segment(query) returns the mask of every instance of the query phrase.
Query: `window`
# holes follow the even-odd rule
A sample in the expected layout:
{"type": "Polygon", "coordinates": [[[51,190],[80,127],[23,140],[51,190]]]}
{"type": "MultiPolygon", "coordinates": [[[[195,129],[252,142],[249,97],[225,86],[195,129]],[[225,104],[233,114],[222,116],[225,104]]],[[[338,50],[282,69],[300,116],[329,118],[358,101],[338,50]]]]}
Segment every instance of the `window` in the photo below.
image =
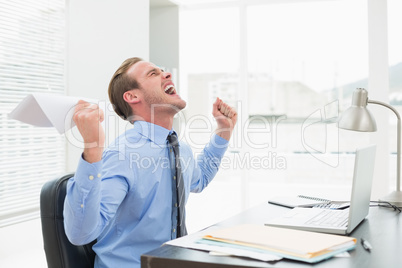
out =
{"type": "MultiPolygon", "coordinates": [[[[263,156],[270,152],[276,156],[276,161],[280,156],[286,164],[286,172],[282,172],[274,167],[269,170],[260,170],[250,169],[250,186],[254,194],[249,196],[265,196],[261,190],[270,187],[265,183],[287,184],[287,188],[292,188],[297,191],[316,191],[321,188],[322,195],[341,195],[349,188],[353,166],[353,151],[356,147],[354,134],[342,132],[342,140],[339,139],[339,131],[334,123],[339,113],[345,108],[350,107],[352,93],[356,87],[367,87],[368,69],[367,2],[362,0],[346,1],[301,1],[249,6],[247,10],[247,44],[248,66],[249,117],[256,117],[254,125],[263,128],[269,122],[275,122],[276,128],[270,135],[275,135],[277,142],[263,150],[253,149],[255,154],[263,156]]],[[[261,134],[255,137],[260,143],[265,137],[261,134]]],[[[265,135],[266,145],[271,137],[265,135]]],[[[369,136],[361,136],[367,141],[369,136]]]]}
{"type": "Polygon", "coordinates": [[[64,71],[65,25],[64,0],[47,1],[43,0],[6,0],[0,2],[0,227],[29,219],[38,215],[39,207],[39,193],[44,182],[53,178],[65,170],[65,149],[64,138],[58,134],[55,129],[37,128],[17,121],[8,119],[8,115],[24,97],[33,92],[51,92],[57,94],[64,94],[64,71]]]}
{"type": "MultiPolygon", "coordinates": [[[[342,110],[350,105],[352,92],[357,87],[367,87],[368,67],[368,37],[367,0],[308,1],[296,0],[292,1],[237,1],[192,6],[188,4],[181,10],[180,49],[180,65],[181,89],[185,88],[189,106],[185,110],[188,129],[192,131],[195,124],[193,118],[198,116],[202,118],[210,115],[211,101],[218,96],[238,108],[242,115],[232,141],[225,170],[224,164],[210,188],[200,198],[200,207],[207,205],[204,200],[214,200],[212,205],[217,212],[209,212],[215,220],[226,216],[233,207],[238,206],[239,210],[265,201],[271,196],[281,194],[306,194],[340,198],[348,198],[352,180],[354,152],[359,143],[366,144],[370,135],[343,132],[341,141],[334,121],[342,110]]],[[[189,217],[191,208],[197,201],[193,194],[190,200],[189,217]]]]}
{"type": "MultiPolygon", "coordinates": [[[[239,56],[240,50],[239,41],[239,13],[237,7],[223,7],[221,8],[184,10],[180,14],[180,93],[187,101],[187,107],[184,111],[186,124],[184,132],[186,141],[193,149],[195,153],[199,153],[209,139],[214,126],[211,114],[213,101],[219,96],[232,105],[237,106],[239,83],[239,71],[240,67],[239,56]]],[[[241,186],[240,172],[227,167],[221,169],[213,183],[212,191],[204,191],[200,194],[193,194],[189,200],[186,211],[187,215],[186,219],[189,232],[201,229],[207,225],[215,223],[217,220],[226,218],[240,210],[242,199],[234,195],[220,200],[220,206],[215,206],[215,210],[209,210],[212,214],[200,220],[199,211],[215,205],[206,203],[207,200],[215,202],[217,192],[223,192],[232,189],[234,193],[238,193],[241,186]],[[231,178],[230,185],[225,182],[226,178],[231,178]],[[199,209],[191,209],[196,207],[199,209]]],[[[234,152],[228,152],[229,157],[234,157],[234,152]]]]}
{"type": "Polygon", "coordinates": [[[398,12],[398,11],[402,9],[402,2],[397,0],[388,0],[388,32],[389,40],[388,38],[389,54],[389,66],[390,64],[389,74],[390,82],[389,80],[390,92],[390,104],[393,105],[402,106],[402,81],[401,77],[402,73],[402,50],[400,49],[402,46],[402,38],[400,34],[402,22],[402,19],[398,12]]]}
{"type": "MultiPolygon", "coordinates": [[[[388,38],[389,72],[389,104],[393,106],[402,115],[402,51],[400,48],[402,47],[402,38],[400,34],[402,22],[402,19],[398,11],[402,9],[402,2],[397,0],[388,0],[388,38]]],[[[389,116],[389,121],[390,125],[389,130],[389,147],[391,154],[389,165],[390,165],[390,190],[395,190],[397,174],[396,170],[397,168],[397,159],[396,155],[397,147],[397,118],[394,113],[387,109],[386,109],[389,116]]]]}

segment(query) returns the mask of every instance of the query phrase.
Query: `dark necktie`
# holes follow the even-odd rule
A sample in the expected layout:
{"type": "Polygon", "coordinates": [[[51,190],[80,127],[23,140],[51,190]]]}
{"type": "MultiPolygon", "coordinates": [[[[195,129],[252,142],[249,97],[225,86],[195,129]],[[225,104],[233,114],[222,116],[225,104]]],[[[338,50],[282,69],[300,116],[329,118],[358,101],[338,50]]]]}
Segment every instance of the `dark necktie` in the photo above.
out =
{"type": "Polygon", "coordinates": [[[185,196],[184,185],[180,161],[180,156],[177,135],[175,133],[168,135],[168,140],[171,145],[173,149],[175,161],[176,180],[176,192],[172,192],[177,195],[177,208],[178,212],[177,223],[177,237],[179,237],[187,235],[187,232],[185,224],[185,196]]]}

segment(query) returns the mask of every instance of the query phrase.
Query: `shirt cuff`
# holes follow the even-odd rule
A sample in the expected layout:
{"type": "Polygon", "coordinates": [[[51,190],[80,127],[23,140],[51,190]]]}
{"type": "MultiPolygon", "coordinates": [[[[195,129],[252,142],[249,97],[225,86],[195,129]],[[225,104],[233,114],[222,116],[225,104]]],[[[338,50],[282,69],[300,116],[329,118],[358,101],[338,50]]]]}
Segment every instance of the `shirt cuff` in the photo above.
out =
{"type": "Polygon", "coordinates": [[[102,166],[102,161],[97,162],[93,163],[90,163],[84,160],[83,156],[81,154],[76,172],[74,177],[75,181],[79,184],[79,186],[85,189],[90,190],[96,182],[100,182],[102,166]]]}

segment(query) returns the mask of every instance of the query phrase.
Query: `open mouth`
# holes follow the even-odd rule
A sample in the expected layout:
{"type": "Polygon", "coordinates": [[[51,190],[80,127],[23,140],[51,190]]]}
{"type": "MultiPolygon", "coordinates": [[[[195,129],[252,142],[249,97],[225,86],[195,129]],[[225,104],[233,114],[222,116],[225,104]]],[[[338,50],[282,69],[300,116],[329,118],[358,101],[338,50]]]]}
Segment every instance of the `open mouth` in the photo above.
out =
{"type": "Polygon", "coordinates": [[[173,95],[171,94],[175,94],[175,87],[173,85],[170,85],[166,86],[165,90],[164,90],[166,94],[173,95]]]}

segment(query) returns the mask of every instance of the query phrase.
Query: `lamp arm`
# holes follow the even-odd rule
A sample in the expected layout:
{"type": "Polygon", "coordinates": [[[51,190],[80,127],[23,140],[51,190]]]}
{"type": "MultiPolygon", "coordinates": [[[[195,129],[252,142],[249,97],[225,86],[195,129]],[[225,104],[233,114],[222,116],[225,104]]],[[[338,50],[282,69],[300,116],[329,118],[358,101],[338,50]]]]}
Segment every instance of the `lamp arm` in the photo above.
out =
{"type": "Polygon", "coordinates": [[[378,101],[370,100],[368,98],[367,102],[370,103],[381,105],[388,108],[394,112],[397,117],[397,178],[396,183],[397,181],[397,186],[396,190],[399,191],[400,191],[400,185],[401,165],[401,118],[399,112],[393,107],[386,103],[378,101]]]}

